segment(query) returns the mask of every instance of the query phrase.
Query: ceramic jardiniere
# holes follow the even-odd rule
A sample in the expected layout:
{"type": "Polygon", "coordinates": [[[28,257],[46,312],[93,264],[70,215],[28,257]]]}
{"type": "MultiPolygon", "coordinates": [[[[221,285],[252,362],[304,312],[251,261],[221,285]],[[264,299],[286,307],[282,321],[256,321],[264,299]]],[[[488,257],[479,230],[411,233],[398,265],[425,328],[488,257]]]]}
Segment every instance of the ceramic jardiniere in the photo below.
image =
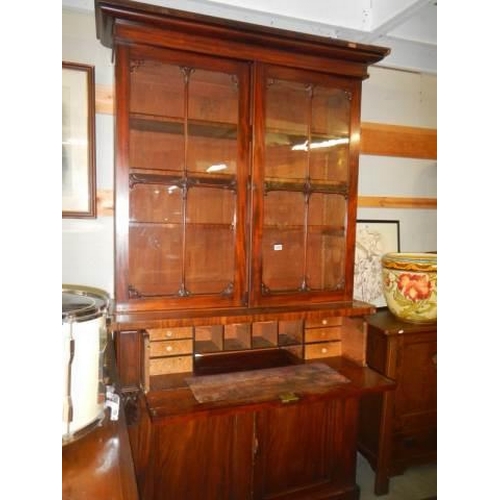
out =
{"type": "Polygon", "coordinates": [[[395,316],[404,321],[423,323],[437,322],[437,253],[413,253],[393,252],[382,255],[382,273],[383,289],[388,308],[395,316]]]}

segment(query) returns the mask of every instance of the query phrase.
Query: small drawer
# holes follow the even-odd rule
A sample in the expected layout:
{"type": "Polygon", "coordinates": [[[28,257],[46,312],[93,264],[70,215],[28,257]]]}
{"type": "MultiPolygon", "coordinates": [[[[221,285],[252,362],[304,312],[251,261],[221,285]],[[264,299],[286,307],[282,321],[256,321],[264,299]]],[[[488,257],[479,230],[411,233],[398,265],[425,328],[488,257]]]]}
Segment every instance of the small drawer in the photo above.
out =
{"type": "Polygon", "coordinates": [[[341,344],[340,340],[335,342],[327,342],[311,344],[304,345],[304,355],[305,359],[311,359],[328,357],[341,356],[341,344]]]}
{"type": "Polygon", "coordinates": [[[304,340],[306,343],[317,342],[330,341],[341,340],[341,327],[328,327],[326,328],[318,328],[306,329],[304,332],[304,340]]]}
{"type": "Polygon", "coordinates": [[[181,354],[192,354],[193,350],[193,339],[184,339],[182,340],[163,341],[151,342],[149,347],[150,351],[150,357],[153,358],[163,356],[173,356],[181,354]]]}
{"type": "Polygon", "coordinates": [[[177,373],[192,372],[193,368],[193,359],[191,355],[187,356],[175,356],[151,359],[149,362],[149,375],[152,376],[173,373],[177,373]]]}
{"type": "Polygon", "coordinates": [[[312,320],[310,319],[305,321],[305,328],[329,327],[334,326],[342,326],[342,317],[327,317],[329,318],[316,319],[312,320]]]}
{"type": "Polygon", "coordinates": [[[148,329],[147,331],[149,335],[151,341],[172,340],[176,339],[191,338],[193,337],[193,327],[175,327],[173,328],[168,328],[148,329]]]}

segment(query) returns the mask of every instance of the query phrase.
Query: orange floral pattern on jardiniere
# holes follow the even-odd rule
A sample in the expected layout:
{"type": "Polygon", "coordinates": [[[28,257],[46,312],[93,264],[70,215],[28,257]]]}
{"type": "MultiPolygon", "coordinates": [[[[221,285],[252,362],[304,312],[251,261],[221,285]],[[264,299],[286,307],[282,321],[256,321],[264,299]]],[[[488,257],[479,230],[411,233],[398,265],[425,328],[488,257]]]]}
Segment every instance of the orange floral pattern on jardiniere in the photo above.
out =
{"type": "Polygon", "coordinates": [[[415,274],[404,273],[399,276],[397,284],[398,288],[403,296],[413,301],[429,298],[433,289],[433,285],[428,276],[415,274]]]}

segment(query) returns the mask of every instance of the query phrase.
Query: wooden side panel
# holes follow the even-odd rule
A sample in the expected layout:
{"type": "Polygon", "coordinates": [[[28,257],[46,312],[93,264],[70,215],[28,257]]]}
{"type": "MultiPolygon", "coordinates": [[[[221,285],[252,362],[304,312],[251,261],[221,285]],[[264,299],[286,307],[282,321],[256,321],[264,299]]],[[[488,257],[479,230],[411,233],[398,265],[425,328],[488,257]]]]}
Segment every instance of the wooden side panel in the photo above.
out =
{"type": "Polygon", "coordinates": [[[123,391],[127,392],[137,390],[141,387],[143,349],[142,334],[142,330],[133,330],[131,331],[121,331],[115,332],[115,344],[117,363],[118,377],[123,391]]]}
{"type": "Polygon", "coordinates": [[[128,402],[126,409],[128,424],[128,434],[131,448],[139,494],[143,498],[142,493],[144,485],[145,474],[150,465],[150,447],[151,425],[144,394],[138,393],[136,398],[128,402]]]}
{"type": "Polygon", "coordinates": [[[362,366],[366,366],[366,325],[363,318],[347,318],[343,318],[343,325],[341,329],[341,334],[342,350],[341,355],[362,366]]]}

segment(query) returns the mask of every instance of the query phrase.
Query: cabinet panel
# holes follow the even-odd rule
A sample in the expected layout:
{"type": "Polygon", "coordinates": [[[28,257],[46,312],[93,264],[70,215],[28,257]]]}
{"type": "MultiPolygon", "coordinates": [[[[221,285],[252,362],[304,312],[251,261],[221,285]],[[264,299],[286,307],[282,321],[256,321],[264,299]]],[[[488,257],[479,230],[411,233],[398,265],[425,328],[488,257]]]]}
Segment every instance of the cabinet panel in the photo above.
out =
{"type": "Polygon", "coordinates": [[[162,424],[153,424],[151,438],[151,455],[153,462],[147,467],[141,498],[152,500],[179,499],[186,500],[251,500],[252,459],[253,447],[253,416],[249,413],[244,414],[203,417],[179,420],[166,421],[162,424]]]}
{"type": "Polygon", "coordinates": [[[423,337],[410,336],[406,337],[401,353],[401,365],[399,375],[402,390],[396,393],[396,412],[398,419],[405,428],[418,426],[419,421],[425,422],[430,420],[432,424],[437,425],[435,420],[437,404],[437,337],[428,335],[423,337]],[[425,416],[430,413],[429,418],[425,416]]]}
{"type": "Polygon", "coordinates": [[[419,431],[402,434],[395,434],[393,444],[392,455],[393,453],[394,472],[402,472],[408,464],[423,462],[428,462],[430,456],[435,456],[437,447],[437,428],[432,426],[419,431]]]}
{"type": "Polygon", "coordinates": [[[259,500],[289,498],[299,499],[326,498],[341,498],[343,493],[348,498],[358,498],[354,493],[355,454],[345,453],[351,442],[355,443],[357,406],[355,401],[330,400],[304,404],[297,404],[267,411],[258,412],[256,416],[257,450],[255,462],[255,498],[259,500]]]}
{"type": "Polygon", "coordinates": [[[223,305],[241,305],[244,299],[246,249],[239,243],[244,237],[247,184],[249,72],[247,66],[238,62],[146,47],[124,48],[117,50],[117,64],[122,76],[117,84],[117,95],[129,96],[128,104],[118,105],[117,114],[119,135],[125,142],[118,172],[117,190],[129,180],[128,202],[122,196],[117,199],[117,249],[116,267],[120,277],[116,294],[119,309],[133,303],[134,308],[200,307],[223,305]],[[123,227],[126,216],[124,210],[128,210],[128,225],[123,227]]]}
{"type": "Polygon", "coordinates": [[[349,197],[354,188],[357,160],[350,146],[354,117],[359,111],[357,96],[359,88],[346,80],[333,78],[317,73],[288,70],[272,66],[263,66],[258,74],[257,84],[266,89],[256,102],[256,108],[262,115],[262,130],[257,130],[256,141],[263,144],[262,155],[258,157],[252,174],[258,187],[253,209],[261,216],[254,221],[252,300],[264,304],[290,300],[333,300],[351,286],[351,275],[346,273],[350,260],[348,251],[350,206],[349,197]]]}

